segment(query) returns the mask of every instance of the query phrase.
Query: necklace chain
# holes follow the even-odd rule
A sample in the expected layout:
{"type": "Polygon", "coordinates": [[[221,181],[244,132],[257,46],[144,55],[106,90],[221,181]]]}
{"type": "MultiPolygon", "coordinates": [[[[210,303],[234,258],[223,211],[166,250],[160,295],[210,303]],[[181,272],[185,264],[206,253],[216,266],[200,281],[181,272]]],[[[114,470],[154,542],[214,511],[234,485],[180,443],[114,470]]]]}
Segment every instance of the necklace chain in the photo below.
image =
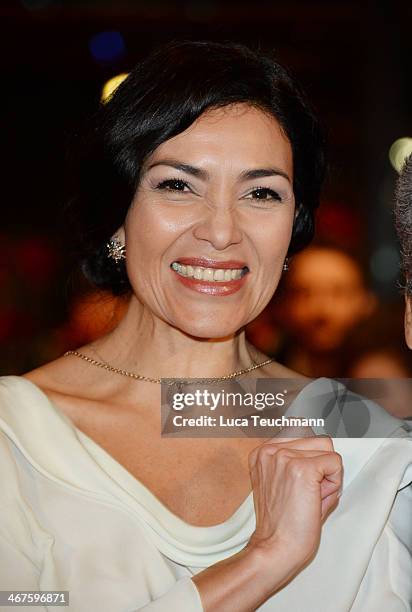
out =
{"type": "MultiPolygon", "coordinates": [[[[98,361],[76,350],[69,350],[64,353],[64,356],[73,355],[82,359],[88,363],[115,373],[135,379],[153,383],[161,384],[162,379],[156,378],[152,378],[137,374],[123,369],[117,368],[103,361],[98,361]]],[[[218,378],[202,378],[190,379],[203,382],[214,382],[232,379],[264,366],[274,361],[274,358],[270,358],[260,363],[218,378]]],[[[173,382],[167,384],[171,385],[176,384],[173,382]]]]}

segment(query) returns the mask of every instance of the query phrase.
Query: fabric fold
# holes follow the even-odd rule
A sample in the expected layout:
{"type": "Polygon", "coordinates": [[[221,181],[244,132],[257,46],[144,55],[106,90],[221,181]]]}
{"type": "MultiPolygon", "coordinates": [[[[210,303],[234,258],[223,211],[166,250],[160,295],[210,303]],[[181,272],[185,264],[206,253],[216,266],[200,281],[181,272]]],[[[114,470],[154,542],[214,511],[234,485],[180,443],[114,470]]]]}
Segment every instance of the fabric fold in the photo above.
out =
{"type": "MultiPolygon", "coordinates": [[[[0,378],[0,428],[4,435],[1,450],[4,460],[0,468],[10,501],[18,499],[24,516],[11,518],[9,535],[4,534],[4,550],[8,550],[11,542],[21,539],[21,550],[30,551],[30,538],[36,539],[31,562],[42,580],[42,587],[56,588],[69,587],[78,592],[87,590],[89,608],[73,608],[77,610],[96,609],[112,612],[120,610],[161,609],[151,602],[183,597],[195,612],[201,610],[190,576],[215,563],[233,555],[244,547],[255,527],[253,496],[251,492],[229,519],[217,525],[202,527],[190,525],[174,514],[146,487],[100,446],[77,428],[49,399],[43,391],[25,377],[9,376],[0,378]],[[118,595],[120,585],[126,590],[120,609],[118,595]]],[[[342,455],[345,469],[343,493],[338,506],[323,525],[321,543],[316,557],[290,584],[268,600],[259,609],[276,612],[291,608],[296,612],[331,612],[324,602],[333,601],[334,612],[376,612],[368,603],[369,585],[376,584],[390,592],[388,612],[397,610],[395,602],[412,598],[412,584],[397,579],[396,562],[402,559],[402,577],[412,570],[412,499],[409,495],[412,478],[412,440],[406,431],[404,436],[392,437],[403,426],[401,421],[381,414],[375,431],[386,432],[389,437],[357,438],[334,437],[335,450],[342,455]],[[385,554],[391,567],[385,567],[385,554]]],[[[314,398],[319,397],[319,385],[330,386],[328,378],[308,384],[297,397],[290,411],[314,410],[314,398]]]]}

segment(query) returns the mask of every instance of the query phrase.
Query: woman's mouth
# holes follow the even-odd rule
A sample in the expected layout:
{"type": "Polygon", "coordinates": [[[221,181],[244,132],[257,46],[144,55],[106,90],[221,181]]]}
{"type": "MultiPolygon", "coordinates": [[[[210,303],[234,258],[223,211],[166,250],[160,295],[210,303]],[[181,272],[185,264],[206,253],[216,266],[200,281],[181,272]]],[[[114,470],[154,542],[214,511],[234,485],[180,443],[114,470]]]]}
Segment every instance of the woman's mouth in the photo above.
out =
{"type": "Polygon", "coordinates": [[[201,261],[193,259],[190,264],[188,258],[183,261],[173,261],[170,267],[176,273],[176,277],[187,287],[202,293],[206,293],[210,295],[229,295],[239,290],[244,284],[245,278],[249,271],[248,266],[241,266],[235,262],[207,262],[209,266],[195,265],[191,265],[201,261]]]}

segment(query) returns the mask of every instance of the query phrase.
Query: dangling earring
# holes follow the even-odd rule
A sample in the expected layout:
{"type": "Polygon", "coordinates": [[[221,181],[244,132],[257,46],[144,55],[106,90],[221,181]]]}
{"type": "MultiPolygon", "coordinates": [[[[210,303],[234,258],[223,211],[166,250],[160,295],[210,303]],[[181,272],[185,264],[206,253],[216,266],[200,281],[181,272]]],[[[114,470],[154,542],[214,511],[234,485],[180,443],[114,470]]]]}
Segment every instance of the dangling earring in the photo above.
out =
{"type": "Polygon", "coordinates": [[[112,259],[117,263],[122,260],[126,259],[126,248],[124,244],[122,244],[118,237],[115,236],[109,240],[109,241],[106,245],[108,252],[108,257],[112,259]]]}
{"type": "Polygon", "coordinates": [[[283,265],[283,270],[284,272],[288,271],[289,267],[289,259],[290,258],[286,257],[283,265]]]}

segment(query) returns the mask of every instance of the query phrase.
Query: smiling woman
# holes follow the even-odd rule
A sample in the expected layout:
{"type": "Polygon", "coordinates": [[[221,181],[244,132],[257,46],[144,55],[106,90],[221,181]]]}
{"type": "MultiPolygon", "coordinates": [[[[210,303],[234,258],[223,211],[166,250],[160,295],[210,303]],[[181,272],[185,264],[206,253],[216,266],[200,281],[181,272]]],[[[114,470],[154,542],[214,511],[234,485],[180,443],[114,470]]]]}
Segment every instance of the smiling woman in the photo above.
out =
{"type": "MultiPolygon", "coordinates": [[[[97,286],[128,297],[127,313],[115,328],[96,341],[23,375],[0,378],[0,469],[3,496],[0,506],[0,589],[70,590],[70,610],[110,612],[127,611],[249,612],[253,610],[376,611],[385,596],[385,610],[403,610],[410,594],[410,525],[404,522],[410,508],[407,468],[412,462],[412,447],[401,422],[388,416],[381,430],[396,438],[367,440],[365,446],[314,435],[263,440],[239,434],[239,438],[161,438],[160,381],[165,378],[237,379],[252,371],[265,379],[300,377],[258,351],[245,337],[245,326],[262,312],[275,292],[287,258],[310,242],[325,164],[321,130],[299,87],[279,64],[240,45],[199,42],[167,44],[140,63],[90,121],[76,147],[76,183],[69,200],[70,236],[84,275],[97,286]],[[355,531],[362,524],[362,539],[355,531]]],[[[315,386],[307,380],[298,407],[308,403],[315,386]]],[[[321,388],[317,408],[323,410],[321,388]]]]}
{"type": "Polygon", "coordinates": [[[118,88],[108,104],[102,105],[79,139],[75,156],[75,182],[69,208],[78,227],[74,234],[83,238],[77,252],[84,256],[84,271],[97,284],[119,293],[131,290],[126,275],[108,267],[105,245],[108,237],[123,224],[128,209],[145,174],[145,188],[167,192],[171,200],[196,195],[206,201],[220,187],[226,189],[226,200],[229,194],[221,179],[223,169],[230,169],[232,196],[235,186],[237,200],[254,199],[256,205],[266,209],[269,201],[289,197],[292,190],[296,199],[296,220],[289,252],[297,251],[309,242],[313,233],[313,213],[318,204],[325,163],[322,134],[317,121],[297,85],[282,67],[268,58],[259,56],[242,46],[200,42],[172,44],[159,50],[138,65],[118,88]],[[233,146],[238,147],[237,166],[232,162],[233,146]],[[203,155],[198,151],[192,159],[193,147],[207,147],[203,155]],[[222,135],[218,125],[224,119],[226,131],[222,135]],[[218,165],[224,159],[219,178],[218,165]]]}
{"type": "Polygon", "coordinates": [[[127,276],[135,294],[161,319],[193,336],[205,338],[219,337],[233,334],[261,312],[272,296],[278,283],[289,245],[295,212],[293,185],[293,166],[291,145],[274,117],[246,104],[232,104],[226,107],[206,111],[187,129],[158,146],[142,167],[139,184],[123,225],[115,234],[127,248],[127,276]],[[218,296],[230,296],[230,300],[217,300],[218,296]],[[205,309],[209,303],[209,316],[205,317],[205,309]]]}

